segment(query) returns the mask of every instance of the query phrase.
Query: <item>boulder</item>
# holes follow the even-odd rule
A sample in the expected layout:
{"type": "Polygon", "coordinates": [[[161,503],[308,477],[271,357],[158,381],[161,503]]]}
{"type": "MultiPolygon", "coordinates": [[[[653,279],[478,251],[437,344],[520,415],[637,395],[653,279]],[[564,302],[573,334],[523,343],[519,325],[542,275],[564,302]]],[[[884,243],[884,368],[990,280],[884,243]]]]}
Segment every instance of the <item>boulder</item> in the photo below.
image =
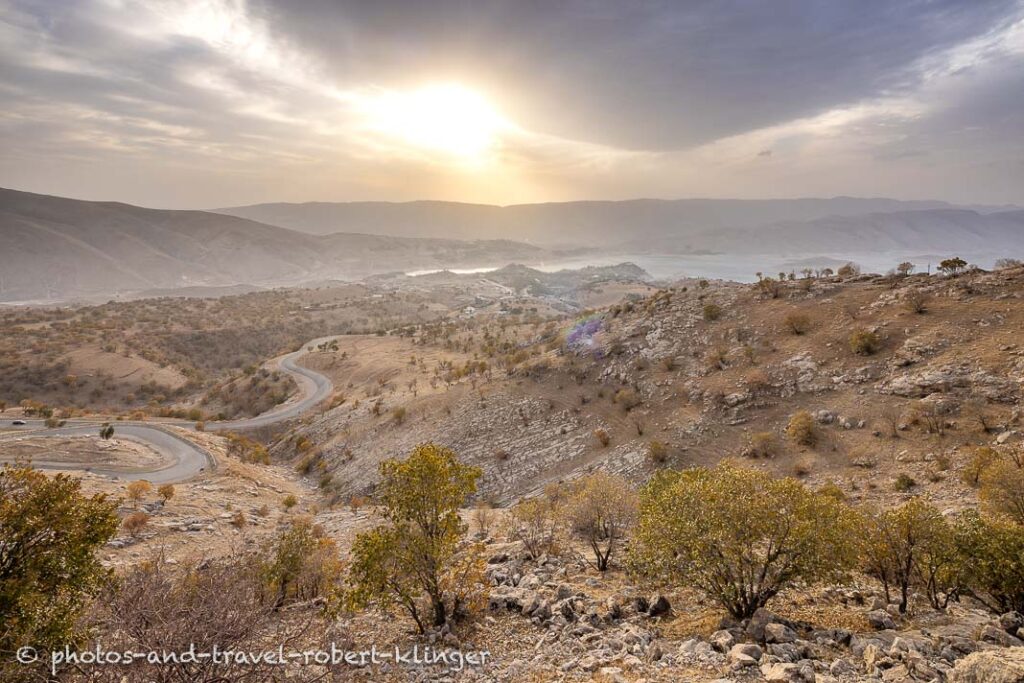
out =
{"type": "Polygon", "coordinates": [[[731,647],[728,653],[728,659],[731,666],[735,668],[742,668],[750,666],[756,666],[762,655],[761,648],[754,644],[750,643],[739,643],[731,647]]]}
{"type": "Polygon", "coordinates": [[[715,632],[710,636],[709,641],[712,646],[718,651],[723,653],[728,652],[735,642],[735,639],[729,631],[724,629],[715,632]]]}
{"type": "Polygon", "coordinates": [[[745,632],[748,637],[757,642],[765,642],[766,637],[765,632],[765,627],[770,624],[774,624],[785,623],[782,619],[773,613],[763,608],[759,608],[746,623],[745,632]]]}
{"type": "Polygon", "coordinates": [[[891,615],[887,612],[883,610],[874,610],[867,613],[866,617],[871,626],[878,630],[896,629],[896,624],[891,615]]]}
{"type": "Polygon", "coordinates": [[[797,634],[790,628],[784,624],[778,623],[769,623],[764,628],[765,642],[770,643],[793,643],[797,638],[797,634]]]}
{"type": "Polygon", "coordinates": [[[949,683],[1024,683],[1024,648],[1017,647],[1001,650],[988,650],[971,654],[959,660],[949,675],[949,683]]]}
{"type": "Polygon", "coordinates": [[[647,612],[650,617],[658,617],[667,614],[672,610],[669,602],[663,595],[658,594],[650,599],[647,612]]]}
{"type": "Polygon", "coordinates": [[[1008,633],[997,626],[991,624],[984,627],[981,633],[980,641],[1006,647],[1016,647],[1024,645],[1024,641],[1008,633]]]}
{"type": "Polygon", "coordinates": [[[999,624],[1000,628],[1008,633],[1015,634],[1020,628],[1024,627],[1024,615],[1022,615],[1016,611],[1011,611],[1001,615],[999,618],[999,624]]]}

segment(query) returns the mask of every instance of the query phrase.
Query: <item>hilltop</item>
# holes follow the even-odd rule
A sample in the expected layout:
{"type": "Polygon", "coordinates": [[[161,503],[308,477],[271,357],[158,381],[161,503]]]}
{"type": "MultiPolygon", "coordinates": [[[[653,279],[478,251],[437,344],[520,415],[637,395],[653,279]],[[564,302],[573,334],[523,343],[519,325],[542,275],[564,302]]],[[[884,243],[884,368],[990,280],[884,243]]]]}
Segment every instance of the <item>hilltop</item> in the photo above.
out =
{"type": "Polygon", "coordinates": [[[118,294],[130,296],[142,291],[251,285],[270,286],[293,285],[324,278],[352,280],[387,271],[462,266],[482,266],[541,258],[546,253],[536,247],[509,241],[421,239],[347,233],[315,236],[250,220],[201,211],[176,211],[148,209],[115,202],[92,202],[0,189],[0,301],[100,299],[118,294]]]}

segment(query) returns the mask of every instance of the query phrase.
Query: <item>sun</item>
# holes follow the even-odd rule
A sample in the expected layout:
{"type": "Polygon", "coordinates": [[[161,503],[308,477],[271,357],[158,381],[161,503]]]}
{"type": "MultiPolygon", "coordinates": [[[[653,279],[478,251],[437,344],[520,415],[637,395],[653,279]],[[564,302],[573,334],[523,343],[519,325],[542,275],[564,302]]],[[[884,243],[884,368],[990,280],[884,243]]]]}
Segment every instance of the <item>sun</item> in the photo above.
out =
{"type": "Polygon", "coordinates": [[[511,126],[481,94],[457,84],[427,85],[409,92],[390,92],[378,95],[366,103],[364,114],[371,128],[416,149],[445,154],[465,161],[482,161],[495,147],[503,130],[511,126]]]}

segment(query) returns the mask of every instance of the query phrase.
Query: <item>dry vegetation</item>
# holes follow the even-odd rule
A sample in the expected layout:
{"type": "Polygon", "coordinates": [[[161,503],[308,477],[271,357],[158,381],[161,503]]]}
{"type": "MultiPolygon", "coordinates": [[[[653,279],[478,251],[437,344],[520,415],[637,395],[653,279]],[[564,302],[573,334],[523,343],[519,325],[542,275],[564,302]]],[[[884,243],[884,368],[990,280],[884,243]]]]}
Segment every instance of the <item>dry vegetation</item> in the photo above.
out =
{"type": "MultiPolygon", "coordinates": [[[[1020,409],[1024,379],[1024,268],[1014,265],[990,274],[950,266],[943,276],[862,276],[857,269],[761,277],[756,284],[684,283],[567,316],[543,305],[467,312],[459,298],[403,319],[381,334],[368,328],[312,350],[302,362],[333,379],[332,400],[278,434],[187,434],[218,456],[218,470],[167,491],[84,478],[83,491],[116,495],[110,545],[93,549],[125,578],[121,589],[92,587],[82,605],[92,624],[126,642],[179,643],[185,623],[181,610],[168,612],[158,633],[126,607],[145,594],[154,613],[177,601],[211,624],[211,636],[237,627],[218,606],[227,595],[243,607],[231,613],[251,625],[235,642],[245,645],[289,638],[312,647],[323,632],[356,644],[431,642],[468,648],[485,645],[497,655],[487,680],[712,680],[731,676],[754,680],[945,680],[971,650],[1021,644],[1011,610],[1024,610],[1024,456],[1020,409]]],[[[208,410],[228,411],[249,386],[264,386],[245,402],[282,388],[252,360],[205,385],[208,410]]],[[[407,680],[414,671],[375,668],[372,680],[407,680]]],[[[297,679],[350,673],[295,670],[297,679]]],[[[234,681],[239,672],[208,672],[234,681]]]]}

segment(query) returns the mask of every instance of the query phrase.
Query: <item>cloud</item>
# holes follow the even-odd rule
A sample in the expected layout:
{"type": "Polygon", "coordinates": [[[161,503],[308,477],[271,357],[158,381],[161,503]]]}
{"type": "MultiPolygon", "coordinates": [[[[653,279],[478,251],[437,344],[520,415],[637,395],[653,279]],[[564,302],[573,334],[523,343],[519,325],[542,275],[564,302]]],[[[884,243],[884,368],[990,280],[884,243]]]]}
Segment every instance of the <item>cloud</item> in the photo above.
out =
{"type": "Polygon", "coordinates": [[[1024,6],[1016,0],[825,3],[793,0],[764,3],[736,0],[636,3],[590,0],[550,3],[487,1],[337,3],[326,0],[83,0],[75,2],[0,1],[0,88],[6,105],[0,113],[0,184],[75,195],[114,197],[151,204],[218,205],[277,199],[446,198],[501,202],[600,196],[787,195],[862,193],[1019,201],[1024,183],[1018,160],[1024,155],[1024,6]],[[401,101],[427,84],[452,82],[482,94],[501,122],[489,134],[486,168],[457,160],[367,120],[367,109],[382,101],[401,101]]]}

